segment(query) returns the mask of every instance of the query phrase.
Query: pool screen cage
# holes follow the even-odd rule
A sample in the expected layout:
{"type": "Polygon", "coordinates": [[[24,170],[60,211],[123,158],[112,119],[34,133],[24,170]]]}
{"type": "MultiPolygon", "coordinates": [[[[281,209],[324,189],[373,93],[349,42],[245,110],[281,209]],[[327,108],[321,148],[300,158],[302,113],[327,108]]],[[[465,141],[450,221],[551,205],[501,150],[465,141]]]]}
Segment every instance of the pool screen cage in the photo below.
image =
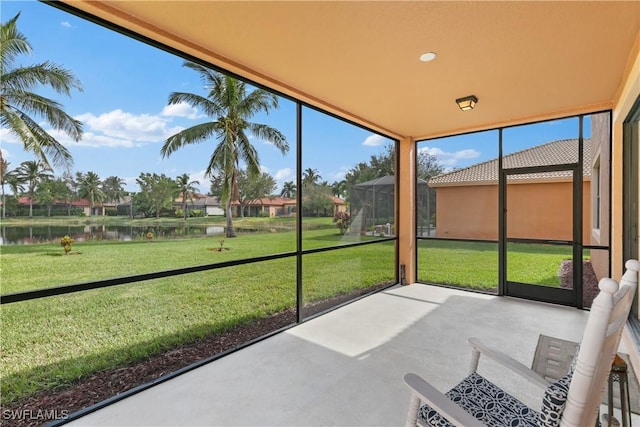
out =
{"type": "MultiPolygon", "coordinates": [[[[395,176],[389,175],[353,185],[350,190],[351,227],[349,233],[357,234],[395,235],[395,224],[394,220],[395,206],[395,176]]],[[[435,202],[424,211],[421,204],[429,204],[429,191],[426,180],[418,180],[418,201],[420,208],[418,212],[419,223],[425,222],[420,218],[431,210],[435,214],[435,202]]]]}

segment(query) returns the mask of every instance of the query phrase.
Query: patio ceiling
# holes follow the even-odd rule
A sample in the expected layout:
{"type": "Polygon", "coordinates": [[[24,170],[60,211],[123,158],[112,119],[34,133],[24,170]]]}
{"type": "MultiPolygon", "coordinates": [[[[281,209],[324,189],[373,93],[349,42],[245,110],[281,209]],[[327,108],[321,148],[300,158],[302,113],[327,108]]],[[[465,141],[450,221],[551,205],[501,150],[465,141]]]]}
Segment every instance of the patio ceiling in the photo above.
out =
{"type": "Polygon", "coordinates": [[[638,47],[637,37],[640,26],[640,2],[421,2],[306,1],[288,2],[253,1],[245,2],[217,1],[90,1],[64,0],[72,6],[312,104],[393,136],[428,137],[610,108],[624,79],[631,52],[638,47]],[[461,112],[453,100],[474,93],[480,100],[474,111],[461,112]],[[419,60],[419,55],[430,51],[438,53],[435,61],[424,63],[419,60]]]}

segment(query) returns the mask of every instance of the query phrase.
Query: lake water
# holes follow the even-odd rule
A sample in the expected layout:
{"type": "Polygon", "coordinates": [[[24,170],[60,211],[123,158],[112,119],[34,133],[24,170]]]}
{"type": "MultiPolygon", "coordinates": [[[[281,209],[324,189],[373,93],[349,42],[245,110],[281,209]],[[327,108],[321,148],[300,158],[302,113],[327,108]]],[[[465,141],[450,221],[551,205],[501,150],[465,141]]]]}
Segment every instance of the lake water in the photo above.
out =
{"type": "Polygon", "coordinates": [[[152,232],[154,239],[174,239],[191,237],[222,236],[225,232],[225,228],[221,226],[186,226],[182,225],[142,226],[92,225],[82,226],[0,226],[0,245],[17,244],[33,244],[59,241],[65,235],[71,236],[76,243],[89,240],[118,240],[122,241],[141,240],[147,240],[147,233],[152,232]]]}

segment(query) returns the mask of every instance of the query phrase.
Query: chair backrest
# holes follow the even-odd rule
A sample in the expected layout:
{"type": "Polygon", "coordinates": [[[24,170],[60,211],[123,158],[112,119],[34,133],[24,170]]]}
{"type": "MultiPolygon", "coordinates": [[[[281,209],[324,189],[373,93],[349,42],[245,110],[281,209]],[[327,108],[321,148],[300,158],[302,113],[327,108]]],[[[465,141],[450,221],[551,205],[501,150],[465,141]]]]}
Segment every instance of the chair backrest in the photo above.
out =
{"type": "Polygon", "coordinates": [[[626,323],[638,284],[638,271],[640,271],[640,262],[636,260],[630,260],[625,263],[626,270],[619,284],[612,279],[602,279],[599,284],[600,292],[593,302],[581,344],[576,365],[568,392],[566,405],[561,418],[560,426],[595,426],[601,401],[613,360],[617,352],[623,328],[626,323]]]}

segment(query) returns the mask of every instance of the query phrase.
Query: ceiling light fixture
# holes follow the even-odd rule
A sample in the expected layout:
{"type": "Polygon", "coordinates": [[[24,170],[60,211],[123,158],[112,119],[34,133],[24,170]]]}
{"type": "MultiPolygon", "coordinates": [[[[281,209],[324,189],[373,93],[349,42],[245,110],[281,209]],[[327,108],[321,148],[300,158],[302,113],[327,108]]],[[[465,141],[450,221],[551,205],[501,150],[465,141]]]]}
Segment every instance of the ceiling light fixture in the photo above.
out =
{"type": "Polygon", "coordinates": [[[475,95],[471,95],[462,98],[456,99],[455,103],[456,102],[461,110],[464,111],[472,110],[475,106],[478,101],[478,99],[475,95]]]}
{"type": "Polygon", "coordinates": [[[423,54],[422,54],[419,59],[423,62],[427,62],[431,61],[435,59],[437,55],[433,52],[428,52],[423,54]]]}

